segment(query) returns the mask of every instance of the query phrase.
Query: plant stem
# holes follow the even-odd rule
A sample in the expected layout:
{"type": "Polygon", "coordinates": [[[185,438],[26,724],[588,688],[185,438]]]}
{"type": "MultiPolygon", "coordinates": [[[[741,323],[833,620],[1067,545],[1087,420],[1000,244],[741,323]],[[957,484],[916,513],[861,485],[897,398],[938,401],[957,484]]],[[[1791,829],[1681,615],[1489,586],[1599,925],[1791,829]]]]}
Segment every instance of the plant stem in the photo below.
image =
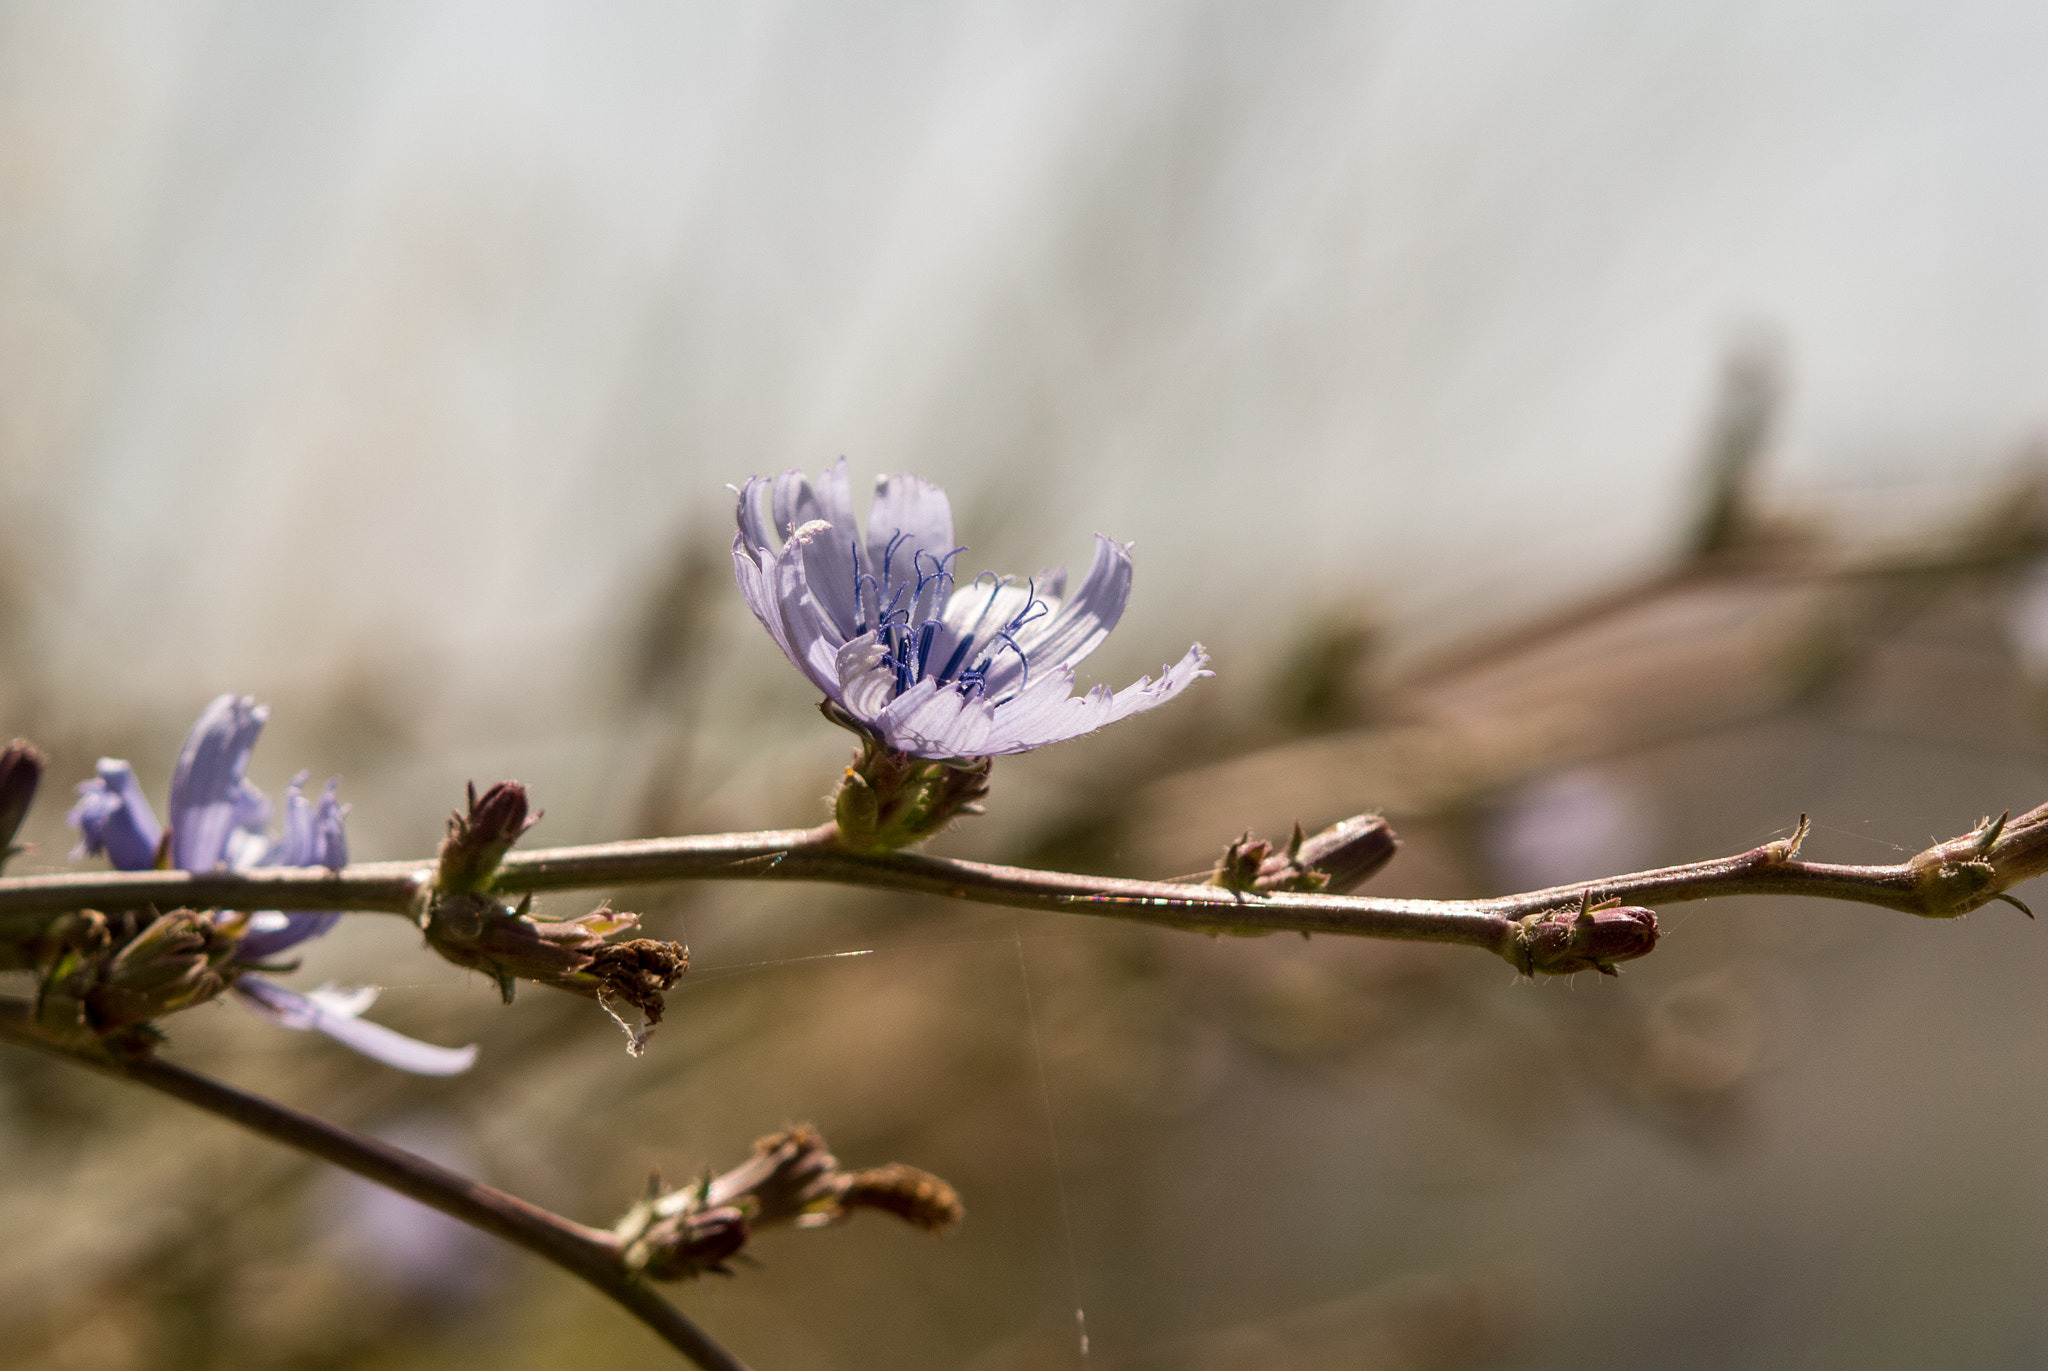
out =
{"type": "Polygon", "coordinates": [[[633,1314],[702,1371],[746,1371],[745,1365],[642,1280],[621,1266],[618,1240],[610,1233],[578,1224],[410,1153],[151,1056],[127,1056],[59,1047],[34,1034],[27,1004],[0,1000],[0,1039],[158,1091],[352,1172],[530,1252],[575,1275],[633,1314]]]}
{"type": "MultiPolygon", "coordinates": [[[[1461,944],[1500,952],[1521,918],[1579,904],[1589,889],[1594,900],[1650,906],[1736,895],[1784,894],[1872,904],[1929,917],[1953,917],[2000,898],[2014,885],[2048,871],[2048,805],[2013,820],[1986,826],[1894,865],[1854,866],[1798,860],[1798,838],[1773,842],[1733,856],[1486,899],[1424,900],[1313,894],[1243,894],[1211,886],[1110,878],[978,863],[905,852],[854,851],[839,844],[834,827],[632,841],[511,853],[498,870],[494,888],[506,894],[604,888],[694,880],[814,881],[927,894],[1014,907],[1084,913],[1211,932],[1323,933],[1461,944]]],[[[273,869],[196,875],[173,871],[0,878],[0,941],[26,939],[55,911],[84,907],[292,908],[391,912],[417,917],[433,879],[433,863],[424,861],[355,865],[339,871],[273,869]]]]}

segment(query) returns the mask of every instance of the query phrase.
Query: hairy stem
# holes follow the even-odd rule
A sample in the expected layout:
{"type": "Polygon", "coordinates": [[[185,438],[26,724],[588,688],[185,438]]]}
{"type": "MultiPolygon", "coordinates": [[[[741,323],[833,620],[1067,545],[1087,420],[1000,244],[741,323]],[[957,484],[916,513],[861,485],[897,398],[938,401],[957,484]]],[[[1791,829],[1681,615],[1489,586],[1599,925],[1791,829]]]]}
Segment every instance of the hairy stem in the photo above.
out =
{"type": "Polygon", "coordinates": [[[746,1371],[745,1365],[621,1263],[619,1240],[607,1231],[589,1228],[448,1170],[424,1158],[153,1057],[69,1049],[48,1042],[32,1032],[28,1005],[18,1001],[0,1001],[0,1039],[151,1088],[356,1174],[530,1252],[580,1278],[631,1313],[703,1371],[746,1371]]]}
{"type": "MultiPolygon", "coordinates": [[[[1861,902],[1930,917],[1953,917],[2005,896],[2010,887],[2048,871],[2048,804],[2008,822],[2002,819],[1894,865],[1858,866],[1802,861],[1796,836],[1728,857],[1479,900],[1384,899],[1328,894],[1248,894],[1215,887],[1091,876],[978,863],[905,852],[858,852],[838,844],[835,827],[657,839],[511,853],[496,872],[495,889],[506,894],[604,888],[693,880],[813,881],[919,893],[1016,907],[1093,914],[1211,932],[1303,932],[1454,943],[1504,953],[1520,919],[1593,900],[1650,906],[1736,895],[1781,894],[1861,902]]],[[[71,908],[177,907],[344,909],[417,915],[432,880],[432,861],[355,865],[337,872],[279,869],[197,875],[173,871],[0,878],[0,939],[28,937],[52,913],[71,908]]]]}

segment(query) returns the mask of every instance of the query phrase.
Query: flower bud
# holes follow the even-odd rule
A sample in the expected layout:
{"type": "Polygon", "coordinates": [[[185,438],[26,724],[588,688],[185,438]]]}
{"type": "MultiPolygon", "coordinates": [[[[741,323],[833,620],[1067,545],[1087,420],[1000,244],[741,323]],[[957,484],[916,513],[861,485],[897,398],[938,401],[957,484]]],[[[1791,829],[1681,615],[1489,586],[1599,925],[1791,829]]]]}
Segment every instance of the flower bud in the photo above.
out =
{"type": "Polygon", "coordinates": [[[1395,857],[1401,842],[1383,817],[1358,814],[1306,838],[1297,822],[1286,853],[1269,858],[1259,871],[1254,887],[1262,891],[1289,890],[1344,894],[1362,884],[1395,857]]]}
{"type": "Polygon", "coordinates": [[[35,1009],[38,1030],[53,1039],[78,1044],[111,1037],[143,1026],[157,1018],[213,999],[225,990],[233,977],[228,971],[244,916],[236,915],[217,923],[212,913],[181,909],[154,917],[124,940],[121,935],[134,921],[125,917],[112,920],[96,911],[75,911],[53,922],[44,935],[40,979],[35,1009]]]}
{"type": "Polygon", "coordinates": [[[1359,814],[1308,837],[1297,821],[1284,852],[1274,852],[1271,842],[1253,839],[1249,831],[1229,845],[1209,879],[1209,884],[1243,892],[1346,893],[1361,884],[1394,857],[1401,843],[1383,818],[1359,814]]]}
{"type": "Polygon", "coordinates": [[[626,1252],[627,1263],[655,1280],[691,1279],[706,1273],[734,1274],[727,1262],[743,1250],[752,1236],[745,1212],[732,1205],[680,1213],[655,1220],[626,1252]]]}
{"type": "Polygon", "coordinates": [[[488,888],[506,851],[542,816],[529,814],[526,787],[515,781],[500,781],[479,797],[472,782],[467,788],[468,814],[451,813],[447,836],[440,847],[435,887],[445,893],[475,893],[488,888]]]}
{"type": "Polygon", "coordinates": [[[16,739],[0,752],[0,867],[4,867],[7,858],[20,850],[13,841],[31,805],[44,768],[44,760],[38,750],[24,740],[16,739]]]}
{"type": "Polygon", "coordinates": [[[1656,945],[1659,933],[1654,913],[1646,908],[1612,905],[1592,907],[1589,894],[1577,909],[1554,910],[1518,921],[1501,952],[1524,975],[1567,975],[1589,970],[1616,976],[1613,964],[1647,955],[1656,945]]]}

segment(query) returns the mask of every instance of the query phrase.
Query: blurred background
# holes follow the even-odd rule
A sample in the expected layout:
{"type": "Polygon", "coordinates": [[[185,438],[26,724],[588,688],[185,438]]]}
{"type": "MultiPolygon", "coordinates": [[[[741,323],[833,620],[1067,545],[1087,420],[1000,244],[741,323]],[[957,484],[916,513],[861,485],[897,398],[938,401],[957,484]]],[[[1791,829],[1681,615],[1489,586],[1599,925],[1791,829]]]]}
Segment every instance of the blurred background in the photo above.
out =
{"type": "MultiPolygon", "coordinates": [[[[731,586],[729,482],[791,466],[915,471],[947,486],[975,570],[1084,559],[1095,528],[1138,543],[1132,608],[1084,676],[1121,685],[1203,640],[1218,672],[1169,709],[996,769],[993,805],[938,850],[1148,877],[1199,873],[1237,833],[1385,811],[1409,845],[1370,891],[1451,897],[1740,851],[1814,817],[1810,856],[1883,863],[2047,797],[2048,470],[2048,11],[1998,4],[1546,4],[65,4],[0,2],[0,730],[36,738],[53,764],[17,873],[66,867],[65,785],[125,756],[160,801],[183,729],[215,692],[252,692],[275,708],[251,776],[275,795],[298,768],[341,773],[358,858],[425,855],[468,779],[532,784],[546,843],[816,822],[846,748],[731,586]]],[[[678,1291],[682,1304],[759,1368],[1263,1369],[2033,1367],[2048,1359],[2048,935],[2002,905],[1949,925],[1858,907],[1759,899],[1667,908],[1663,946],[1616,981],[1525,982],[1480,953],[1323,939],[1225,939],[819,888],[700,887],[622,896],[695,961],[643,1060],[591,1004],[531,988],[510,1009],[388,917],[348,919],[292,980],[382,986],[375,1019],[483,1055],[468,1077],[421,1082],[218,1004],[170,1020],[172,1058],[400,1142],[586,1222],[611,1223],[656,1169],[678,1182],[792,1120],[815,1121],[850,1165],[911,1162],[960,1186],[968,1221],[938,1241],[878,1219],[758,1240],[760,1266],[678,1291]]],[[[654,1340],[564,1275],[180,1106],[12,1050],[0,1056],[0,1365],[51,1369],[670,1366],[654,1340]]]]}

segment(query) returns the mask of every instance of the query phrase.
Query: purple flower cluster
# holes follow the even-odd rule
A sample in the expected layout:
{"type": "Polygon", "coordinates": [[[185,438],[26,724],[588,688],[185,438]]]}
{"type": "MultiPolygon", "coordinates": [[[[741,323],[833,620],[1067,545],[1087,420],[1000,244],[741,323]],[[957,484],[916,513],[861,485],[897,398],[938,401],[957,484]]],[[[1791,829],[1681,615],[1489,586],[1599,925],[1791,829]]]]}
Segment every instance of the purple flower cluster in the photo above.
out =
{"type": "Polygon", "coordinates": [[[841,714],[887,747],[922,759],[949,760],[1018,753],[1084,734],[1172,699],[1206,671],[1207,655],[1198,643],[1161,675],[1113,692],[1101,685],[1075,696],[1073,667],[1102,643],[1122,615],[1132,582],[1129,548],[1098,533],[1093,563],[1070,595],[1063,569],[1030,579],[986,573],[958,581],[951,509],[944,491],[908,474],[878,481],[864,539],[852,513],[846,464],[843,458],[812,484],[800,470],[750,479],[738,493],[734,567],[745,599],[789,659],[817,685],[841,714]]]}
{"type": "MultiPolygon", "coordinates": [[[[78,785],[78,798],[67,818],[82,838],[75,856],[103,855],[119,870],[166,868],[197,872],[269,866],[341,868],[347,862],[346,818],[348,807],[337,802],[338,780],[330,779],[316,803],[302,790],[310,773],[299,773],[286,792],[281,833],[271,836],[272,804],[246,777],[248,762],[269,711],[249,698],[225,694],[210,702],[188,734],[171,777],[167,829],[159,822],[127,761],[103,757],[93,779],[78,785]]],[[[375,997],[375,990],[341,992],[326,988],[305,996],[247,971],[236,977],[234,988],[251,1008],[281,1026],[321,1032],[383,1063],[418,1074],[441,1075],[464,1071],[474,1060],[475,1048],[447,1049],[420,1043],[358,1017],[375,997]]],[[[341,916],[337,913],[264,911],[253,914],[235,954],[239,963],[259,962],[327,932],[341,916]]]]}

